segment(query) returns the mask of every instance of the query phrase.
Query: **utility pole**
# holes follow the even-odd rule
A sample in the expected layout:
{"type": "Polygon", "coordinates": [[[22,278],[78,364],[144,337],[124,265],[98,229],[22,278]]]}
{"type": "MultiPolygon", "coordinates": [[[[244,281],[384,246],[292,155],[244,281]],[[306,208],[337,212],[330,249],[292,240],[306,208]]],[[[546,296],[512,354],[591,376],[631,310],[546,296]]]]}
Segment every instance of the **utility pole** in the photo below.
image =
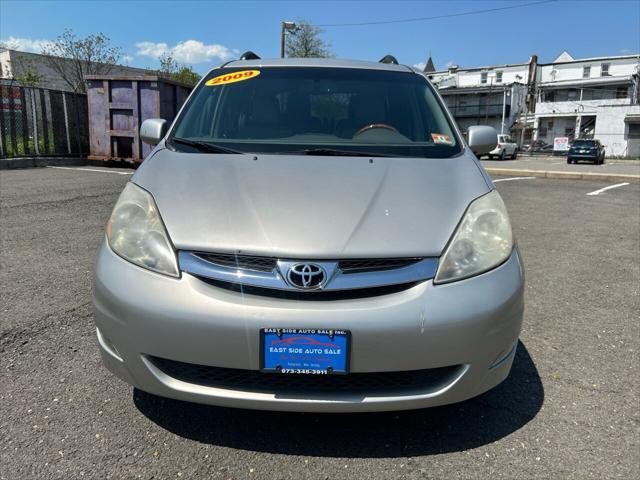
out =
{"type": "Polygon", "coordinates": [[[503,93],[503,102],[502,115],[501,130],[501,134],[504,134],[505,119],[506,111],[506,102],[507,90],[508,89],[504,88],[503,93]]]}
{"type": "Polygon", "coordinates": [[[285,36],[287,30],[293,31],[296,27],[296,23],[289,21],[282,21],[281,24],[280,47],[280,58],[285,58],[285,36]]]}
{"type": "Polygon", "coordinates": [[[491,100],[492,88],[493,80],[493,76],[490,77],[489,87],[485,107],[485,125],[488,125],[489,107],[489,103],[491,100]]]}
{"type": "Polygon", "coordinates": [[[583,97],[583,88],[580,89],[580,94],[579,105],[577,111],[576,122],[574,132],[574,139],[576,139],[580,138],[582,119],[582,113],[584,109],[584,106],[582,105],[583,97]]]}

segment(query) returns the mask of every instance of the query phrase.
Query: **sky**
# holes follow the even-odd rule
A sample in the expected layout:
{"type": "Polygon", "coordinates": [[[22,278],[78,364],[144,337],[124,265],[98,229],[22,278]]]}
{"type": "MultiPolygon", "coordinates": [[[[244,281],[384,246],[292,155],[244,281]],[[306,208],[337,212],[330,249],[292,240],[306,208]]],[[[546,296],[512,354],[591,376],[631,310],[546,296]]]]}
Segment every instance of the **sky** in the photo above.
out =
{"type": "Polygon", "coordinates": [[[538,54],[540,62],[550,62],[565,49],[575,58],[640,53],[640,0],[559,0],[530,5],[537,0],[391,1],[234,1],[173,1],[161,0],[139,1],[56,1],[0,0],[0,41],[17,49],[38,52],[42,44],[58,36],[67,27],[79,36],[102,32],[110,38],[113,45],[121,47],[123,55],[121,63],[133,66],[157,68],[159,57],[164,53],[171,54],[179,63],[189,65],[200,74],[251,49],[263,58],[279,57],[280,21],[304,19],[316,25],[324,25],[322,35],[336,57],[376,61],[390,52],[402,63],[421,66],[431,54],[437,70],[455,64],[464,67],[527,62],[532,54],[538,54]],[[423,17],[439,17],[444,15],[459,15],[425,20],[358,26],[327,26],[338,23],[354,23],[412,19],[423,17]],[[518,7],[463,16],[457,14],[506,7],[518,7]]]}

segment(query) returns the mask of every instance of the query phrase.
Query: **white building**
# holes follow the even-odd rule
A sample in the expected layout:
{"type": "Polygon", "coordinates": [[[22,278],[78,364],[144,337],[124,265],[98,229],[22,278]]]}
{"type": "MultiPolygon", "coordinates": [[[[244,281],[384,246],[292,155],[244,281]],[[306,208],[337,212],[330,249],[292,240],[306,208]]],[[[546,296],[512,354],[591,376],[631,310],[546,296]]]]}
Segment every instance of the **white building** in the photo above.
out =
{"type": "Polygon", "coordinates": [[[481,124],[493,126],[498,132],[510,133],[516,125],[516,121],[526,108],[528,87],[535,79],[535,65],[536,59],[534,55],[530,62],[518,64],[467,68],[461,68],[454,66],[442,71],[426,72],[439,91],[454,117],[462,130],[466,130],[469,126],[481,124]]]}
{"type": "Polygon", "coordinates": [[[583,138],[597,138],[606,146],[607,155],[626,156],[640,156],[640,55],[631,55],[576,59],[565,52],[549,64],[538,64],[534,54],[528,63],[468,68],[453,67],[442,71],[424,71],[437,87],[462,130],[473,124],[487,124],[512,135],[519,143],[532,139],[540,139],[551,145],[556,137],[583,138]]]}
{"type": "Polygon", "coordinates": [[[581,59],[573,59],[567,52],[563,52],[553,63],[538,65],[537,99],[535,110],[535,134],[536,138],[552,144],[555,137],[564,136],[571,138],[596,138],[604,144],[608,155],[627,156],[640,156],[640,65],[638,55],[613,56],[581,59]]]}

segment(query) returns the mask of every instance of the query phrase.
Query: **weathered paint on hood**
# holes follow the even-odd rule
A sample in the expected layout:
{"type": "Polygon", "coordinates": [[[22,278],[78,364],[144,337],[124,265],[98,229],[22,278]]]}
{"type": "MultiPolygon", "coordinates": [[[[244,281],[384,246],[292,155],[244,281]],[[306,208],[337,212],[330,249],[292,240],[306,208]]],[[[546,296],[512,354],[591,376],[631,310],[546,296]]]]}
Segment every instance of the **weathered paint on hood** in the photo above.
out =
{"type": "Polygon", "coordinates": [[[253,254],[306,259],[367,257],[440,256],[470,201],[490,191],[476,160],[470,155],[447,159],[393,158],[338,157],[275,155],[231,155],[175,152],[164,149],[158,151],[142,165],[132,180],[153,194],[174,245],[179,249],[253,254]]]}

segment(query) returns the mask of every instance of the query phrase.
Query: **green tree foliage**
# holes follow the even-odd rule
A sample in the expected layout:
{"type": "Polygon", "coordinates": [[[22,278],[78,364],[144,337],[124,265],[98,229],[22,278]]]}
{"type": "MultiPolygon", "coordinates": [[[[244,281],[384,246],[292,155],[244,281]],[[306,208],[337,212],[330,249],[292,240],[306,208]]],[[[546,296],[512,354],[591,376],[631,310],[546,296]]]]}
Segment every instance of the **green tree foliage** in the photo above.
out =
{"type": "Polygon", "coordinates": [[[107,75],[117,63],[121,55],[121,48],[110,45],[110,38],[101,33],[91,34],[83,38],[78,38],[71,29],[67,29],[53,41],[48,43],[42,48],[42,52],[46,57],[46,61],[51,68],[58,73],[74,92],[86,93],[85,75],[107,75]]]}
{"type": "Polygon", "coordinates": [[[178,64],[170,54],[165,54],[160,57],[160,74],[165,77],[187,85],[194,86],[200,79],[200,75],[193,71],[192,67],[178,64]]]}
{"type": "Polygon", "coordinates": [[[320,36],[323,30],[313,25],[305,20],[298,20],[294,29],[287,32],[285,50],[288,57],[320,58],[333,57],[330,44],[323,40],[320,36]]]}

